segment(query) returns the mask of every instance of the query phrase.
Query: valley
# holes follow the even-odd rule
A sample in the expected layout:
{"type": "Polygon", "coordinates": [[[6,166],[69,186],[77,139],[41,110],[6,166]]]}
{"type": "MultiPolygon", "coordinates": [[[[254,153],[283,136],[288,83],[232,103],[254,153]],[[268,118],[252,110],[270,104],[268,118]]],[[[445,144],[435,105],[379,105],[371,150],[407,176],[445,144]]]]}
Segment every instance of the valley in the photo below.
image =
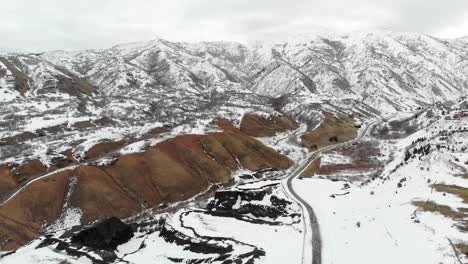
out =
{"type": "Polygon", "coordinates": [[[370,32],[345,35],[331,34],[296,36],[283,40],[247,43],[221,42],[172,42],[161,39],[145,42],[124,44],[101,50],[57,51],[34,54],[0,54],[0,263],[269,263],[465,263],[468,259],[467,245],[468,105],[468,69],[466,39],[443,40],[420,34],[388,32],[370,32]]]}

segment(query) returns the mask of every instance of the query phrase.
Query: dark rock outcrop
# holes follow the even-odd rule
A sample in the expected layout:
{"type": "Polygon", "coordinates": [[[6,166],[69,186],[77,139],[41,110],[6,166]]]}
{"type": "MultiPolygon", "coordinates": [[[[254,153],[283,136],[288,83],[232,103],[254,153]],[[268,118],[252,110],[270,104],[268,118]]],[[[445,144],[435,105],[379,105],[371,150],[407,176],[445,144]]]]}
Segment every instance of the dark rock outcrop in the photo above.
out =
{"type": "Polygon", "coordinates": [[[264,199],[266,195],[266,191],[225,191],[217,192],[214,199],[207,205],[207,209],[211,211],[212,214],[226,216],[245,215],[250,214],[256,217],[266,217],[274,219],[280,216],[289,214],[286,208],[290,203],[290,202],[273,195],[270,197],[269,201],[271,205],[263,205],[252,203],[245,203],[237,208],[233,208],[238,200],[250,202],[251,201],[260,201],[264,199]]]}
{"type": "Polygon", "coordinates": [[[74,243],[86,246],[95,250],[115,250],[117,246],[126,242],[130,240],[133,236],[133,231],[131,226],[124,223],[118,218],[113,217],[108,219],[103,220],[93,226],[82,231],[75,235],[71,237],[71,242],[74,243]]]}

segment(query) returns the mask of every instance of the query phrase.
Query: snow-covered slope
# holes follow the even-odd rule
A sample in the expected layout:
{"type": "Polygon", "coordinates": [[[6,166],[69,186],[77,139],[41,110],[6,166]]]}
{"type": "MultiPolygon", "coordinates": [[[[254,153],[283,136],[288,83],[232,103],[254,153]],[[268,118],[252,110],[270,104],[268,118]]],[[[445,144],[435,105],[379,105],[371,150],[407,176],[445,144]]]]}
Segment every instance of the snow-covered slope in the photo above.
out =
{"type": "MultiPolygon", "coordinates": [[[[468,257],[466,249],[467,239],[466,234],[467,222],[466,211],[468,207],[467,200],[468,145],[466,108],[462,111],[448,111],[440,105],[414,115],[400,115],[387,121],[400,125],[390,126],[392,130],[410,131],[412,126],[418,127],[415,132],[405,136],[400,132],[398,138],[387,139],[387,133],[374,133],[358,145],[339,149],[322,157],[320,166],[314,178],[297,181],[296,186],[299,192],[316,210],[321,227],[323,239],[323,263],[466,263],[468,257]],[[337,156],[342,158],[333,160],[329,158],[337,156]]],[[[383,124],[375,129],[382,132],[387,125],[383,124]]]]}
{"type": "MultiPolygon", "coordinates": [[[[408,149],[412,153],[424,145],[418,139],[452,130],[466,120],[468,81],[468,38],[445,40],[419,34],[388,32],[358,32],[349,34],[319,33],[251,43],[217,42],[180,43],[160,39],[119,45],[104,50],[56,51],[39,54],[0,54],[0,181],[5,188],[0,196],[2,203],[32,180],[58,172],[66,174],[77,165],[111,167],[119,156],[144,152],[160,143],[184,134],[202,134],[221,132],[213,123],[217,117],[223,117],[239,128],[246,113],[254,113],[258,116],[285,115],[297,121],[299,129],[259,140],[298,163],[304,160],[309,151],[301,145],[301,135],[318,128],[325,117],[324,112],[354,118],[353,128],[388,115],[398,115],[373,130],[370,142],[358,142],[360,160],[356,161],[342,153],[330,153],[323,157],[322,172],[335,179],[360,183],[341,190],[342,184],[327,179],[304,180],[301,188],[321,217],[328,219],[336,226],[325,225],[324,240],[328,248],[332,228],[349,227],[340,221],[350,219],[369,224],[349,213],[346,219],[329,210],[342,207],[353,208],[352,203],[366,201],[368,193],[383,189],[373,203],[362,204],[362,214],[381,222],[381,216],[399,214],[403,215],[414,209],[413,200],[427,193],[429,185],[417,177],[407,178],[409,187],[394,195],[394,188],[405,174],[424,175],[418,168],[437,170],[446,175],[456,172],[451,169],[452,159],[458,158],[457,166],[466,168],[466,155],[445,153],[443,147],[425,158],[405,160],[404,152],[408,149]],[[328,199],[331,191],[337,197],[350,187],[352,192],[347,204],[313,204],[328,199]],[[405,204],[375,216],[373,210],[389,199],[405,204]],[[335,167],[351,169],[343,174],[334,174],[335,167]],[[366,185],[381,172],[385,179],[366,185]],[[321,191],[308,196],[313,187],[321,191]],[[352,171],[355,165],[365,170],[352,171]],[[366,206],[376,206],[369,213],[366,206]]],[[[218,250],[230,251],[228,260],[239,258],[245,263],[249,261],[271,263],[272,256],[279,262],[286,261],[275,255],[282,252],[271,241],[290,236],[278,246],[300,245],[302,222],[298,209],[282,191],[276,179],[285,172],[268,172],[252,180],[258,172],[245,171],[247,176],[229,169],[234,175],[235,184],[230,188],[237,191],[243,186],[250,191],[263,190],[269,199],[245,201],[237,197],[228,217],[197,203],[206,202],[206,197],[188,202],[191,208],[180,208],[178,203],[162,209],[181,244],[173,243],[173,237],[164,237],[163,230],[138,230],[134,239],[122,245],[116,257],[136,262],[151,256],[152,248],[163,247],[168,251],[158,257],[168,263],[181,262],[176,257],[182,253],[185,260],[223,263],[218,250]],[[232,235],[238,240],[210,248],[216,253],[202,254],[196,246],[213,246],[213,240],[232,235]],[[266,236],[250,237],[249,230],[262,230],[266,236]],[[245,232],[223,225],[225,221],[249,231],[245,232]],[[281,215],[265,215],[265,210],[270,213],[280,210],[281,215]],[[250,176],[251,182],[243,185],[250,176]]],[[[72,262],[86,262],[95,257],[93,250],[86,251],[87,257],[70,259],[70,255],[55,250],[56,246],[73,248],[67,237],[60,237],[63,228],[68,229],[65,217],[55,224],[61,227],[60,231],[48,229],[55,240],[41,238],[14,254],[1,259],[13,263],[40,258],[53,253],[52,261],[66,259],[72,262]],[[49,241],[39,251],[34,248],[44,240],[49,241]]],[[[451,248],[438,240],[423,245],[422,253],[440,246],[443,253],[432,251],[426,258],[444,261],[451,248]]],[[[126,221],[156,228],[151,222],[160,211],[126,221]]],[[[465,147],[466,128],[447,143],[452,148],[459,144],[465,147]]],[[[361,236],[353,231],[336,230],[338,234],[371,243],[373,238],[361,236]]],[[[383,259],[395,243],[390,238],[378,253],[383,259]]],[[[183,150],[194,147],[188,137],[179,140],[183,150]]],[[[336,253],[325,247],[325,263],[340,260],[329,257],[336,253]]],[[[163,145],[169,154],[185,152],[174,146],[163,145]]],[[[388,231],[377,228],[370,219],[370,231],[385,235],[388,231]]],[[[427,235],[426,229],[419,227],[406,234],[427,235]]],[[[449,229],[457,243],[466,243],[455,230],[449,229]]],[[[439,140],[433,137],[426,142],[435,150],[439,140]]],[[[336,244],[346,260],[346,244],[336,244]]],[[[407,224],[408,218],[400,218],[397,223],[407,224]]],[[[196,170],[202,173],[207,169],[201,165],[196,170]]],[[[297,252],[285,258],[298,258],[297,252]]],[[[245,149],[234,148],[244,155],[245,149]]],[[[221,141],[230,146],[235,142],[221,141]]],[[[403,250],[398,258],[409,252],[403,250]]],[[[204,148],[203,155],[211,154],[204,148]]]]}
{"type": "Polygon", "coordinates": [[[185,91],[189,92],[239,90],[245,89],[264,95],[276,97],[301,91],[309,93],[310,97],[323,96],[337,98],[352,98],[361,100],[381,110],[394,111],[417,106],[437,100],[455,99],[467,90],[468,67],[466,47],[460,44],[464,39],[449,41],[419,34],[384,32],[356,33],[347,35],[331,34],[322,35],[318,34],[273,41],[255,42],[246,45],[229,42],[174,43],[159,39],[148,42],[120,45],[104,51],[91,51],[76,53],[54,52],[43,54],[42,58],[84,76],[108,95],[127,95],[138,96],[134,93],[148,94],[146,88],[150,86],[177,87],[179,92],[185,91]],[[138,91],[126,89],[139,87],[138,91]]]}
{"type": "Polygon", "coordinates": [[[343,111],[361,116],[412,110],[439,101],[455,100],[468,92],[468,50],[465,38],[453,40],[444,40],[420,34],[385,32],[357,33],[346,34],[320,33],[288,37],[284,40],[259,41],[246,44],[230,42],[214,42],[180,43],[157,39],[151,41],[118,45],[108,49],[70,52],[57,51],[40,54],[12,54],[2,57],[0,64],[0,100],[5,103],[0,112],[4,125],[0,129],[0,138],[11,137],[23,130],[29,131],[32,123],[48,124],[43,119],[60,120],[67,117],[90,120],[109,117],[121,128],[119,133],[127,134],[131,131],[146,131],[157,125],[177,125],[211,119],[215,116],[223,116],[238,123],[244,112],[256,112],[267,114],[280,110],[309,124],[317,123],[321,111],[343,111]]]}

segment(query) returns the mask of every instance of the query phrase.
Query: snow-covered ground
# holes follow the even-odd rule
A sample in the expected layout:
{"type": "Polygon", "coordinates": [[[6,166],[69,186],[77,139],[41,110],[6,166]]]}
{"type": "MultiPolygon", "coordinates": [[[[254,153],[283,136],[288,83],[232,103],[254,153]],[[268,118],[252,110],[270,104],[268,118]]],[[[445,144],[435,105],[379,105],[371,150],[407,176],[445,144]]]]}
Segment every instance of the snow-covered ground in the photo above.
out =
{"type": "MultiPolygon", "coordinates": [[[[243,44],[228,42],[177,43],[159,39],[151,41],[119,45],[108,49],[71,52],[57,51],[40,54],[1,54],[0,70],[0,165],[19,165],[29,160],[39,159],[47,167],[70,150],[76,159],[82,160],[90,148],[102,142],[127,141],[126,145],[93,162],[106,165],[114,160],[114,156],[144,151],[147,147],[181,134],[203,134],[219,131],[210,124],[214,118],[224,117],[238,128],[245,113],[254,113],[261,116],[283,113],[295,118],[301,125],[298,130],[259,140],[295,161],[296,165],[286,172],[273,172],[256,179],[255,172],[241,170],[234,172],[233,190],[268,190],[306,160],[309,152],[300,146],[300,134],[317,127],[323,118],[322,112],[353,115],[358,124],[387,113],[409,111],[389,120],[385,125],[390,129],[409,128],[373,140],[379,140],[381,170],[363,171],[355,170],[294,181],[294,187],[312,206],[318,215],[323,237],[323,263],[457,263],[449,239],[456,243],[467,243],[466,239],[456,225],[466,224],[466,219],[456,220],[417,208],[415,202],[430,201],[459,211],[467,207],[462,198],[435,190],[434,183],[466,188],[467,158],[467,119],[447,110],[448,105],[432,111],[423,111],[436,101],[459,100],[453,104],[462,110],[465,104],[467,75],[466,46],[461,44],[462,40],[442,40],[418,34],[387,32],[357,32],[350,34],[320,33],[285,39],[243,44]],[[15,86],[22,78],[28,81],[24,91],[15,86]],[[146,135],[155,128],[164,128],[160,134],[146,135]],[[420,155],[428,145],[432,146],[428,154],[420,155]],[[378,173],[376,180],[367,181],[378,173]],[[407,150],[412,153],[406,161],[407,150]],[[415,116],[414,109],[421,109],[415,116]]],[[[216,216],[199,212],[200,208],[183,208],[174,210],[167,218],[181,232],[196,236],[178,223],[180,214],[187,212],[184,222],[202,235],[234,238],[264,250],[266,255],[255,261],[265,263],[300,263],[298,250],[302,248],[301,223],[295,222],[297,216],[274,219],[255,218],[264,221],[277,221],[279,225],[258,224],[236,218],[216,216]]],[[[119,256],[133,263],[147,262],[148,258],[159,263],[174,263],[168,257],[194,259],[212,257],[206,254],[195,253],[165,241],[155,232],[150,234],[140,233],[132,240],[119,248],[119,256]],[[130,255],[145,237],[147,246],[130,255]]],[[[33,250],[38,240],[1,261],[6,263],[59,262],[68,257],[50,247],[33,250]]],[[[63,217],[48,229],[58,232],[80,222],[81,211],[72,209],[61,213],[63,217]]],[[[321,165],[348,164],[354,162],[354,158],[332,152],[321,155],[321,165]]],[[[247,205],[268,205],[269,201],[239,201],[234,209],[247,205]]],[[[87,263],[87,259],[68,258],[70,263],[87,263]]],[[[279,188],[273,187],[273,193],[288,200],[279,188]]]]}
{"type": "Polygon", "coordinates": [[[300,263],[302,258],[302,236],[299,224],[289,224],[273,226],[258,224],[254,224],[232,218],[218,217],[195,213],[190,215],[190,217],[185,219],[186,224],[196,228],[197,232],[203,235],[223,237],[231,237],[243,242],[257,246],[265,250],[265,256],[255,263],[275,264],[290,263],[300,263]]]}
{"type": "MultiPolygon", "coordinates": [[[[455,264],[459,263],[449,239],[455,244],[468,242],[466,235],[459,227],[466,227],[466,219],[453,219],[437,213],[429,212],[417,207],[413,202],[422,201],[429,201],[442,205],[446,205],[455,210],[468,209],[468,205],[461,198],[450,193],[446,193],[435,191],[431,184],[455,185],[464,188],[468,188],[468,180],[460,176],[467,173],[468,166],[462,162],[468,161],[468,155],[462,148],[468,146],[467,132],[455,133],[448,140],[455,143],[446,145],[455,147],[455,151],[435,148],[439,138],[434,136],[441,131],[456,130],[468,121],[466,117],[460,120],[439,120],[430,126],[404,139],[384,142],[381,147],[388,161],[392,155],[393,160],[385,166],[383,173],[373,181],[367,181],[366,176],[360,181],[334,181],[324,178],[305,178],[294,181],[293,186],[297,193],[305,199],[314,209],[319,220],[322,238],[322,263],[451,263],[455,264]],[[417,139],[424,137],[429,139],[416,144],[416,148],[430,144],[434,150],[426,155],[416,155],[405,162],[403,157],[406,149],[417,139]]],[[[343,158],[331,159],[335,154],[325,154],[327,163],[333,162],[338,165],[343,158]]],[[[466,261],[466,257],[459,253],[460,257],[466,261]]]]}

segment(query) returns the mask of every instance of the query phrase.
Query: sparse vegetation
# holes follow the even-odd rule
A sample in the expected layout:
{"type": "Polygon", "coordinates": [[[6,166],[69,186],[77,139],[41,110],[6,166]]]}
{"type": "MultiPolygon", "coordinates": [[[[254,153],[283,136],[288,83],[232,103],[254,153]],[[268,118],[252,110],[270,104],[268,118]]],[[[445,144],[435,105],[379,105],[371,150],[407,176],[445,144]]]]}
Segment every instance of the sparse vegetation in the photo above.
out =
{"type": "Polygon", "coordinates": [[[337,117],[329,113],[325,112],[324,113],[325,118],[322,122],[317,128],[304,134],[302,137],[302,142],[306,147],[310,149],[314,149],[342,142],[353,139],[357,136],[357,129],[355,126],[353,118],[349,116],[343,115],[337,117]]]}
{"type": "Polygon", "coordinates": [[[321,160],[320,157],[315,160],[315,161],[311,163],[309,167],[305,170],[303,172],[301,175],[301,177],[310,177],[314,175],[315,175],[315,173],[320,167],[321,160]]]}
{"type": "Polygon", "coordinates": [[[438,204],[432,201],[414,201],[413,204],[418,207],[418,209],[428,212],[438,213],[444,216],[452,219],[458,222],[461,222],[462,224],[457,226],[463,231],[468,231],[468,220],[466,216],[467,216],[468,210],[463,208],[458,208],[458,210],[455,210],[449,206],[443,205],[438,204]]]}
{"type": "Polygon", "coordinates": [[[465,188],[460,186],[454,185],[434,184],[432,186],[436,191],[440,192],[449,193],[457,196],[463,199],[463,202],[468,204],[468,188],[465,188]]]}
{"type": "Polygon", "coordinates": [[[456,246],[455,247],[464,255],[468,257],[468,244],[463,243],[459,243],[454,245],[456,246]]]}

